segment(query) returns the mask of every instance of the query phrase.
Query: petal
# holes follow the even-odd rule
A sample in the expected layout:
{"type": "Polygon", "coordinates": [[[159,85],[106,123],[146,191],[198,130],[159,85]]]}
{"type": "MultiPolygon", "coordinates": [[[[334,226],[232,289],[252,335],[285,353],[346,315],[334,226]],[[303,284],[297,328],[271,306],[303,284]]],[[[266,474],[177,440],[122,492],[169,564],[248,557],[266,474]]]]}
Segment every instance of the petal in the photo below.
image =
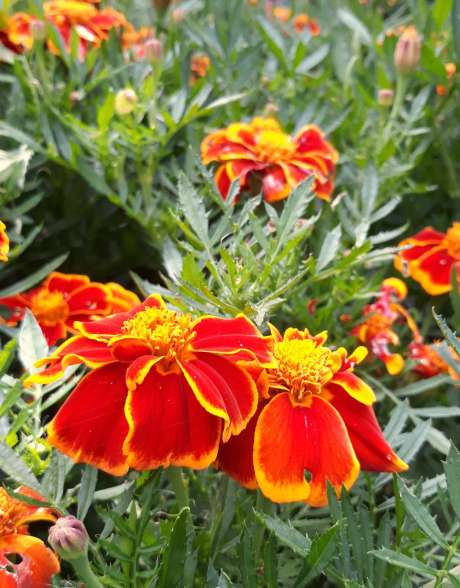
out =
{"type": "Polygon", "coordinates": [[[330,382],[339,386],[345,390],[349,395],[357,400],[361,403],[368,405],[374,403],[376,399],[373,391],[365,382],[349,371],[343,371],[335,374],[330,382]]]}
{"type": "Polygon", "coordinates": [[[67,328],[64,322],[60,321],[56,325],[52,326],[47,326],[40,323],[40,327],[44,335],[49,346],[51,346],[55,344],[59,341],[67,336],[67,328]]]}
{"type": "Polygon", "coordinates": [[[338,153],[324,137],[324,135],[318,127],[314,125],[305,125],[296,135],[294,139],[298,146],[298,153],[313,153],[320,154],[324,157],[330,159],[334,164],[338,162],[339,157],[338,153]]]}
{"type": "Polygon", "coordinates": [[[226,200],[231,184],[231,180],[228,175],[227,170],[227,165],[223,164],[217,168],[215,175],[215,182],[218,190],[221,196],[226,200]]]}
{"type": "Polygon", "coordinates": [[[144,470],[173,465],[202,469],[207,467],[216,459],[221,433],[221,421],[201,407],[182,374],[170,373],[163,376],[153,367],[148,373],[142,384],[129,392],[126,408],[126,416],[130,425],[130,430],[124,444],[124,449],[130,466],[139,470],[144,470]]]}
{"type": "Polygon", "coordinates": [[[359,474],[360,467],[353,450],[345,425],[336,410],[319,396],[312,396],[310,406],[292,405],[288,393],[280,393],[272,399],[262,411],[256,426],[254,445],[254,465],[257,481],[263,494],[273,501],[282,503],[302,500],[313,506],[324,506],[327,502],[326,480],[330,482],[337,492],[344,486],[348,489],[352,486],[359,474]],[[307,481],[305,475],[306,469],[311,475],[311,482],[307,481]]]}
{"type": "Polygon", "coordinates": [[[452,287],[451,282],[451,271],[454,260],[449,254],[445,248],[434,248],[429,252],[420,257],[417,261],[411,268],[411,275],[413,279],[417,281],[428,294],[435,295],[440,295],[450,291],[452,287]]]}
{"type": "Polygon", "coordinates": [[[74,461],[90,464],[113,475],[120,476],[126,473],[128,469],[126,458],[122,452],[122,446],[128,431],[128,425],[124,413],[127,391],[125,380],[126,368],[123,364],[114,363],[98,368],[85,376],[66,400],[48,427],[48,439],[51,444],[74,461]]]}
{"type": "Polygon", "coordinates": [[[52,272],[47,279],[44,284],[50,291],[57,291],[68,294],[77,289],[90,283],[90,280],[88,276],[76,274],[66,274],[59,272],[52,272]]]}
{"type": "Polygon", "coordinates": [[[129,390],[134,390],[138,385],[142,384],[152,367],[162,359],[162,357],[155,357],[149,354],[137,358],[131,363],[126,372],[126,384],[129,390]]]}
{"type": "Polygon", "coordinates": [[[257,388],[254,381],[244,369],[235,363],[221,356],[209,354],[196,354],[197,358],[181,364],[181,368],[188,383],[202,407],[210,413],[222,418],[225,422],[223,437],[224,442],[232,435],[237,435],[242,431],[257,408],[258,396],[257,388]]]}
{"type": "Polygon", "coordinates": [[[356,401],[338,387],[331,386],[333,397],[329,402],[337,409],[347,428],[352,444],[362,468],[369,471],[388,472],[399,472],[407,470],[408,466],[396,455],[386,441],[375,415],[373,408],[356,401]]]}
{"type": "Polygon", "coordinates": [[[103,284],[92,283],[75,290],[69,294],[68,301],[70,315],[91,315],[110,312],[110,294],[108,290],[103,284]]]}
{"type": "Polygon", "coordinates": [[[388,372],[391,375],[396,375],[401,372],[404,367],[405,363],[403,358],[400,354],[396,353],[394,354],[390,354],[381,358],[384,362],[388,372]]]}
{"type": "Polygon", "coordinates": [[[112,338],[109,342],[109,345],[115,358],[120,361],[132,361],[140,356],[148,354],[152,352],[151,347],[145,339],[135,337],[126,335],[120,335],[122,336],[112,338]]]}
{"type": "Polygon", "coordinates": [[[280,166],[272,166],[263,173],[262,184],[263,195],[265,200],[270,203],[284,199],[288,197],[292,190],[292,188],[289,183],[283,170],[280,166]]]}
{"type": "Polygon", "coordinates": [[[131,309],[135,306],[141,304],[139,297],[134,293],[126,289],[122,286],[114,282],[106,283],[106,286],[110,293],[111,301],[111,313],[116,313],[129,311],[131,309]]]}
{"type": "Polygon", "coordinates": [[[272,366],[273,359],[271,353],[273,346],[272,337],[264,337],[250,320],[242,314],[233,319],[205,316],[197,320],[193,328],[195,335],[192,345],[194,350],[201,352],[206,351],[214,353],[238,355],[238,359],[256,359],[267,367],[272,366]]]}
{"type": "Polygon", "coordinates": [[[4,570],[0,574],[0,582],[2,587],[7,587],[12,586],[16,588],[24,587],[37,588],[43,587],[51,585],[52,576],[60,572],[60,564],[55,554],[49,549],[44,544],[40,539],[24,534],[18,534],[14,535],[7,535],[0,538],[0,568],[4,570]],[[19,555],[23,560],[18,564],[14,564],[5,556],[14,554],[19,555]],[[3,581],[4,577],[13,577],[16,581],[12,584],[3,581]],[[5,568],[14,568],[15,574],[11,575],[6,572],[5,568]]]}
{"type": "MultiPolygon", "coordinates": [[[[21,504],[21,508],[25,509],[24,516],[17,523],[17,527],[27,524],[34,521],[45,521],[54,522],[58,518],[59,514],[55,509],[46,506],[42,507],[27,504],[18,500],[21,504]]],[[[20,486],[16,491],[17,493],[31,498],[38,501],[46,502],[46,499],[37,492],[25,486],[20,486]]]]}

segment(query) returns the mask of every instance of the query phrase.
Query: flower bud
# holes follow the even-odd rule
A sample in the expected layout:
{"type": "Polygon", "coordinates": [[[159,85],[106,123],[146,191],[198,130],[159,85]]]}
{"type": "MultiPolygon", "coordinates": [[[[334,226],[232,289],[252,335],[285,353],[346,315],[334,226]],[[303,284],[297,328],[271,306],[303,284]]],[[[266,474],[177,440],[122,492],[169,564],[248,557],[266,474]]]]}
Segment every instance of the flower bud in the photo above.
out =
{"type": "Polygon", "coordinates": [[[122,115],[126,115],[131,113],[135,108],[138,102],[138,98],[136,93],[132,89],[126,88],[121,90],[116,94],[115,101],[115,110],[117,114],[122,115]]]}
{"type": "Polygon", "coordinates": [[[30,28],[33,40],[39,42],[43,42],[46,38],[46,27],[44,22],[40,20],[34,20],[31,24],[30,28]]]}
{"type": "Polygon", "coordinates": [[[393,104],[394,94],[393,89],[383,88],[378,91],[378,104],[381,106],[390,106],[393,104]]]}
{"type": "Polygon", "coordinates": [[[66,560],[72,560],[77,559],[86,554],[88,547],[89,538],[85,526],[80,520],[70,514],[69,516],[60,517],[56,522],[49,530],[49,534],[48,539],[49,543],[55,552],[61,557],[66,560]]]}
{"type": "Polygon", "coordinates": [[[414,26],[409,26],[404,30],[397,43],[394,55],[394,63],[396,68],[399,73],[406,74],[414,71],[417,67],[420,60],[421,42],[421,38],[414,26]]]}
{"type": "Polygon", "coordinates": [[[144,51],[145,59],[151,62],[156,62],[160,60],[162,55],[162,45],[160,41],[155,38],[151,38],[146,41],[144,45],[144,51]]]}

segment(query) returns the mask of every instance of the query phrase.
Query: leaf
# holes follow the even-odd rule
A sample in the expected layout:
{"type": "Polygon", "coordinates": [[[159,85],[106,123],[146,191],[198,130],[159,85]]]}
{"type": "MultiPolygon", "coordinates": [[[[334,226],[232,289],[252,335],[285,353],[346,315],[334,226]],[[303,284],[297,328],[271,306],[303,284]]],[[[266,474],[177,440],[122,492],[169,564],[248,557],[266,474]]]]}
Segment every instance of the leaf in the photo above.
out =
{"type": "Polygon", "coordinates": [[[404,505],[406,510],[416,523],[421,530],[431,539],[443,548],[448,549],[448,545],[445,540],[435,520],[431,515],[427,508],[406,486],[399,478],[398,480],[398,485],[404,505]]]}
{"type": "Polygon", "coordinates": [[[460,407],[450,406],[451,407],[433,406],[434,407],[414,408],[413,413],[420,417],[427,418],[449,418],[456,417],[460,416],[460,407]]]}
{"type": "Polygon", "coordinates": [[[361,197],[364,213],[367,219],[369,218],[373,210],[378,193],[379,184],[379,180],[375,166],[371,163],[369,163],[364,170],[361,197]]]}
{"type": "Polygon", "coordinates": [[[27,308],[18,334],[18,356],[25,369],[31,373],[36,373],[35,363],[40,359],[48,355],[49,348],[47,342],[39,325],[32,312],[27,308]]]}
{"type": "Polygon", "coordinates": [[[262,512],[255,511],[255,514],[258,520],[270,531],[276,536],[279,541],[288,547],[297,554],[303,557],[306,557],[310,550],[311,542],[308,537],[301,533],[290,524],[286,523],[280,519],[272,517],[262,512]]]}
{"type": "Polygon", "coordinates": [[[446,374],[441,374],[408,385],[395,391],[398,396],[404,396],[404,397],[417,395],[450,382],[450,377],[446,374]]]}
{"type": "Polygon", "coordinates": [[[452,8],[451,17],[452,32],[454,48],[458,58],[460,58],[460,0],[453,0],[453,4],[452,8]]]}
{"type": "Polygon", "coordinates": [[[63,263],[68,258],[68,253],[66,253],[57,257],[32,274],[10,286],[0,291],[0,297],[10,296],[27,290],[34,286],[63,263]]]}
{"type": "Polygon", "coordinates": [[[283,67],[288,70],[288,66],[285,55],[285,50],[284,41],[280,33],[274,26],[261,16],[257,16],[256,19],[257,28],[262,38],[270,51],[276,58],[283,67]]]}
{"type": "Polygon", "coordinates": [[[353,31],[359,40],[364,44],[370,46],[372,45],[372,38],[367,28],[360,19],[356,17],[353,13],[345,9],[339,9],[337,13],[338,18],[352,31],[353,31]]]}
{"type": "Polygon", "coordinates": [[[369,554],[373,555],[378,558],[383,560],[395,566],[410,570],[423,575],[436,576],[437,572],[416,559],[407,556],[387,548],[380,548],[382,549],[370,551],[369,554]]]}
{"type": "Polygon", "coordinates": [[[190,523],[190,509],[185,506],[180,512],[172,528],[162,560],[157,588],[169,588],[181,585],[184,569],[184,563],[186,559],[187,549],[187,534],[190,523]]]}
{"type": "Polygon", "coordinates": [[[435,0],[432,10],[432,15],[438,29],[441,29],[448,17],[453,5],[453,0],[435,0]]]}
{"type": "Polygon", "coordinates": [[[16,339],[11,339],[3,348],[0,352],[0,378],[7,372],[11,364],[14,359],[17,346],[17,342],[16,339]]]}
{"type": "Polygon", "coordinates": [[[456,447],[452,444],[446,460],[443,464],[447,483],[447,488],[451,502],[452,508],[453,508],[457,518],[460,522],[460,454],[456,447]]]}
{"type": "Polygon", "coordinates": [[[325,533],[314,539],[311,545],[310,552],[294,585],[298,588],[306,586],[315,578],[320,575],[332,559],[336,554],[336,536],[339,529],[340,523],[334,523],[325,533]]]}
{"type": "Polygon", "coordinates": [[[447,324],[444,318],[436,313],[433,306],[432,311],[433,315],[440,329],[447,341],[452,347],[459,356],[460,354],[460,342],[457,337],[452,331],[447,324]]]}
{"type": "Polygon", "coordinates": [[[182,173],[180,173],[178,183],[178,192],[179,202],[183,213],[186,220],[198,238],[205,244],[210,247],[207,216],[203,201],[188,178],[182,173]]]}
{"type": "Polygon", "coordinates": [[[318,258],[316,266],[316,273],[318,273],[332,261],[335,257],[339,248],[340,244],[342,231],[341,230],[341,225],[339,224],[333,229],[327,235],[322,244],[320,252],[318,258]]]}
{"type": "Polygon", "coordinates": [[[31,471],[15,451],[2,441],[0,441],[0,469],[4,471],[7,475],[17,482],[41,493],[44,493],[37,479],[31,471]]]}
{"type": "Polygon", "coordinates": [[[172,241],[172,240],[167,237],[165,240],[163,247],[162,254],[164,266],[168,275],[172,280],[176,281],[180,276],[182,271],[183,263],[182,257],[180,253],[172,241]]]}
{"type": "Polygon", "coordinates": [[[296,69],[296,74],[306,74],[312,69],[321,63],[326,57],[329,53],[331,47],[327,44],[324,44],[316,50],[308,55],[299,65],[296,69]]]}
{"type": "Polygon", "coordinates": [[[0,122],[0,136],[8,137],[16,141],[21,144],[26,145],[34,151],[36,152],[43,153],[44,151],[40,145],[32,138],[21,131],[4,122],[0,122]]]}
{"type": "Polygon", "coordinates": [[[90,465],[85,465],[78,494],[77,501],[78,504],[77,509],[77,518],[84,521],[88,511],[91,506],[94,496],[98,475],[98,470],[90,465]]]}

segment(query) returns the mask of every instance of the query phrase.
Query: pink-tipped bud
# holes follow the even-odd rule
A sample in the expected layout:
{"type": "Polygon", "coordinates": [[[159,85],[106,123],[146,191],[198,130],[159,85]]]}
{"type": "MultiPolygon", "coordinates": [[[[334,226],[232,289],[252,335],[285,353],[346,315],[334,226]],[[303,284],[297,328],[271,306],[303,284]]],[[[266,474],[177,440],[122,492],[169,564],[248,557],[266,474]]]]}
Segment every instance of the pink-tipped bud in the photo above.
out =
{"type": "Polygon", "coordinates": [[[412,72],[416,69],[420,61],[421,43],[421,38],[414,26],[409,26],[404,30],[397,43],[394,55],[394,63],[398,72],[405,74],[412,72]]]}
{"type": "Polygon", "coordinates": [[[378,95],[378,104],[382,106],[391,106],[393,103],[394,97],[394,93],[392,89],[391,89],[384,88],[379,90],[378,95]]]}
{"type": "Polygon", "coordinates": [[[60,517],[56,522],[49,530],[48,541],[55,552],[61,557],[66,560],[71,560],[79,558],[87,553],[89,538],[85,526],[80,520],[70,514],[69,516],[60,517]]]}
{"type": "Polygon", "coordinates": [[[31,24],[30,28],[33,40],[39,42],[43,42],[46,38],[46,27],[44,22],[40,20],[36,20],[31,23],[31,24]]]}
{"type": "Polygon", "coordinates": [[[162,45],[160,41],[155,38],[151,38],[146,41],[144,45],[144,51],[145,59],[151,62],[156,62],[160,60],[162,56],[162,45]]]}
{"type": "Polygon", "coordinates": [[[126,115],[131,113],[135,109],[138,102],[137,94],[133,90],[129,88],[125,88],[117,92],[115,99],[115,110],[118,115],[126,115]]]}

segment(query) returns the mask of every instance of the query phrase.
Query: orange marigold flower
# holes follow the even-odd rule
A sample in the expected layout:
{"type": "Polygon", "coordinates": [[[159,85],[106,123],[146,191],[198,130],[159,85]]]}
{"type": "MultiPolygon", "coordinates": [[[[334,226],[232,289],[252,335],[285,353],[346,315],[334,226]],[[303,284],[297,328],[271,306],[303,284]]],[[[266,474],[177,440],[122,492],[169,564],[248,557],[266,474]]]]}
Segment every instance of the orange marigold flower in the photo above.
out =
{"type": "Polygon", "coordinates": [[[0,262],[4,262],[8,261],[9,248],[9,239],[6,231],[6,227],[4,223],[0,220],[0,262]]]}
{"type": "Polygon", "coordinates": [[[15,53],[21,53],[31,49],[34,41],[31,28],[32,24],[38,20],[33,16],[22,12],[18,12],[7,18],[6,27],[0,31],[0,43],[15,53]]]}
{"type": "Polygon", "coordinates": [[[454,222],[445,234],[430,227],[426,227],[415,235],[404,240],[399,243],[399,247],[409,246],[395,257],[394,266],[405,275],[411,277],[420,284],[429,295],[440,295],[448,292],[452,289],[451,278],[452,270],[456,270],[460,279],[460,222],[454,222]]]}
{"type": "Polygon", "coordinates": [[[365,344],[375,357],[384,362],[389,374],[394,375],[398,374],[404,367],[404,358],[398,353],[392,353],[389,349],[389,345],[398,345],[400,341],[396,332],[392,328],[392,324],[401,319],[406,322],[417,340],[420,339],[417,326],[409,314],[397,301],[403,300],[407,295],[407,288],[403,281],[396,278],[390,278],[383,281],[382,286],[375,302],[365,307],[363,311],[365,320],[352,329],[352,334],[365,344]]]}
{"type": "Polygon", "coordinates": [[[65,274],[58,272],[52,272],[42,285],[27,292],[7,297],[0,298],[0,304],[9,309],[9,314],[6,320],[7,324],[15,326],[23,317],[27,307],[31,310],[38,322],[49,344],[52,345],[67,336],[68,331],[74,332],[72,324],[76,321],[109,314],[112,310],[112,296],[114,300],[115,307],[117,307],[116,297],[121,295],[111,293],[111,289],[100,283],[92,282],[86,275],[70,274],[65,274]]]}
{"type": "MultiPolygon", "coordinates": [[[[415,364],[412,370],[423,377],[428,378],[444,373],[448,373],[453,380],[460,380],[460,376],[442,357],[438,351],[438,343],[426,344],[422,342],[413,341],[409,346],[409,358],[413,360],[415,364]]],[[[460,362],[460,357],[449,347],[448,349],[453,361],[460,362]]]]}
{"type": "Polygon", "coordinates": [[[212,133],[204,139],[201,146],[202,159],[205,164],[213,162],[219,163],[215,176],[216,183],[222,197],[226,199],[232,181],[238,178],[242,190],[251,188],[254,180],[261,181],[264,198],[269,202],[285,199],[298,184],[310,176],[314,178],[313,190],[319,198],[330,200],[333,189],[333,180],[338,154],[331,144],[325,140],[324,135],[319,128],[313,125],[304,126],[293,138],[283,132],[278,122],[272,118],[255,117],[250,123],[235,123],[226,128],[212,133]]]}
{"type": "Polygon", "coordinates": [[[372,389],[353,373],[354,366],[365,358],[367,350],[360,346],[349,356],[344,348],[333,350],[324,346],[327,333],[312,336],[306,331],[288,328],[283,337],[273,328],[275,340],[274,354],[276,365],[263,371],[258,379],[262,399],[255,417],[241,435],[232,438],[220,448],[217,465],[245,486],[251,488],[258,486],[269,499],[281,503],[301,500],[317,508],[327,503],[327,480],[331,483],[338,495],[343,485],[349,489],[356,481],[361,468],[372,471],[399,472],[407,469],[407,465],[394,453],[385,440],[371,406],[375,399],[372,389]],[[305,471],[311,476],[306,480],[305,471]]]}
{"type": "Polygon", "coordinates": [[[153,295],[128,312],[120,313],[96,321],[76,323],[75,327],[79,334],[66,342],[51,356],[39,363],[48,367],[40,373],[30,376],[26,383],[53,381],[60,378],[68,365],[84,363],[93,370],[82,379],[49,425],[48,434],[50,443],[77,462],[85,462],[114,475],[124,475],[130,467],[141,471],[172,465],[203,469],[215,460],[220,442],[239,433],[244,429],[257,408],[258,395],[256,386],[248,371],[235,360],[258,361],[267,366],[272,365],[272,338],[262,336],[254,325],[244,316],[228,319],[209,316],[193,319],[191,315],[169,310],[159,296],[153,295]]]}
{"type": "Polygon", "coordinates": [[[307,29],[312,36],[316,36],[320,35],[320,28],[317,21],[309,16],[305,13],[300,13],[294,17],[292,22],[294,29],[300,33],[307,29]]]}
{"type": "Polygon", "coordinates": [[[275,7],[274,7],[272,12],[273,12],[274,17],[278,19],[280,21],[285,23],[288,22],[292,15],[292,11],[290,8],[283,6],[277,6],[275,7]]]}
{"type": "Polygon", "coordinates": [[[191,63],[192,78],[192,82],[196,82],[197,80],[206,76],[211,63],[210,57],[206,54],[196,54],[192,56],[191,63]]]}
{"type": "MultiPolygon", "coordinates": [[[[53,552],[45,546],[42,540],[29,535],[27,525],[35,521],[46,521],[53,522],[58,518],[52,509],[28,505],[10,496],[4,488],[0,487],[0,585],[5,588],[19,588],[23,587],[38,588],[50,585],[52,576],[60,571],[59,561],[53,552]],[[12,563],[11,556],[20,556],[20,563],[12,563]]],[[[44,499],[38,494],[27,487],[20,487],[17,492],[39,501],[44,499]]]]}

